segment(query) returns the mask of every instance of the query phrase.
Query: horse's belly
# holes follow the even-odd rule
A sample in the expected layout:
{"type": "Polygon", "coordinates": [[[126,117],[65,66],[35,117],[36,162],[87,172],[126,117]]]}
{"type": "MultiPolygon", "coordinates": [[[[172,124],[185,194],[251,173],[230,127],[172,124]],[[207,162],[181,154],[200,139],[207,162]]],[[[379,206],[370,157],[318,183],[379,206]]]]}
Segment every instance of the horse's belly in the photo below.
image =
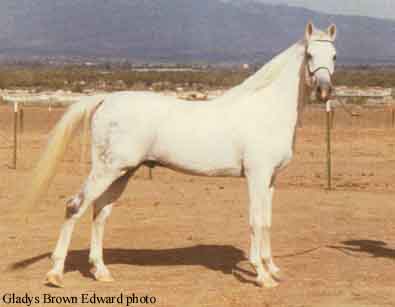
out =
{"type": "Polygon", "coordinates": [[[217,177],[239,177],[243,176],[243,172],[241,167],[236,165],[234,166],[224,166],[223,168],[215,167],[210,167],[204,168],[195,166],[191,163],[186,163],[184,164],[179,161],[159,161],[159,165],[180,172],[192,175],[204,176],[217,177]]]}

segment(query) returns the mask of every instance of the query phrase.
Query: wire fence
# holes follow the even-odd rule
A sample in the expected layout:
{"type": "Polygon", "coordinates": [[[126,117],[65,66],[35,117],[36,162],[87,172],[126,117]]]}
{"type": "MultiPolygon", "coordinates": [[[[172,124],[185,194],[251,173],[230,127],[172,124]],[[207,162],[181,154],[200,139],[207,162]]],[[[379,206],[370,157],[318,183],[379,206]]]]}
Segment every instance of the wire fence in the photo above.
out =
{"type": "MultiPolygon", "coordinates": [[[[345,105],[339,102],[333,109],[329,117],[331,157],[331,163],[330,174],[328,174],[328,154],[326,141],[328,136],[326,111],[323,106],[311,105],[307,107],[303,115],[303,125],[298,130],[297,144],[295,157],[296,161],[291,164],[293,171],[287,172],[283,181],[288,185],[308,185],[328,188],[328,175],[330,175],[330,186],[335,189],[352,188],[395,189],[392,182],[395,175],[395,163],[394,154],[395,150],[394,127],[395,114],[393,107],[383,106],[372,107],[357,105],[345,105]],[[301,169],[298,165],[304,165],[301,169]]],[[[48,139],[50,131],[63,114],[66,108],[53,108],[35,107],[19,105],[17,111],[11,106],[2,106],[0,138],[1,143],[0,150],[6,152],[7,166],[15,168],[29,169],[33,167],[48,139]]],[[[63,161],[74,165],[77,170],[80,163],[89,164],[89,159],[82,159],[81,154],[82,139],[76,137],[63,161]]],[[[156,170],[150,166],[144,173],[146,178],[154,179],[156,170]]],[[[83,169],[89,168],[86,164],[83,169]]]]}

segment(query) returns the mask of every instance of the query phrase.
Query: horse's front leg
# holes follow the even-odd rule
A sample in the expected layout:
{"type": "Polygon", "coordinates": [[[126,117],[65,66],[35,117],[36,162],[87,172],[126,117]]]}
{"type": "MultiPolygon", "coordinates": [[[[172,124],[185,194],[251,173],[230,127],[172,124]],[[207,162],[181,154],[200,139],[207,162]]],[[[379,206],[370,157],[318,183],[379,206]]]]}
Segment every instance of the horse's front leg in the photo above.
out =
{"type": "Polygon", "coordinates": [[[271,182],[272,186],[269,189],[269,193],[267,193],[267,199],[263,203],[264,216],[263,239],[261,247],[261,252],[262,258],[268,269],[270,274],[278,280],[283,279],[280,273],[280,269],[276,266],[273,260],[272,254],[271,241],[271,236],[272,214],[272,202],[274,190],[274,182],[271,182]]]}
{"type": "Polygon", "coordinates": [[[270,189],[269,190],[271,176],[265,176],[264,172],[256,170],[252,170],[247,173],[248,186],[250,202],[250,216],[249,220],[250,224],[251,232],[250,252],[249,259],[251,263],[254,267],[257,273],[257,283],[269,288],[277,286],[278,284],[266,270],[263,265],[262,259],[264,255],[262,253],[262,245],[264,241],[264,236],[267,235],[267,219],[265,219],[265,204],[267,205],[269,199],[270,189]]]}

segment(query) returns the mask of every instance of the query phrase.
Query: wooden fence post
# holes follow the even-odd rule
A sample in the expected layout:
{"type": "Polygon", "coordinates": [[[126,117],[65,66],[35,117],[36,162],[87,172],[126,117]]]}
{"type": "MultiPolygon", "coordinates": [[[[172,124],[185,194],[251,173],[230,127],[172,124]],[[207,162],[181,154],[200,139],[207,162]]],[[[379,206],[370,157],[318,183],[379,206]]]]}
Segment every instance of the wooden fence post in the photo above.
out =
{"type": "Polygon", "coordinates": [[[335,111],[335,108],[332,108],[330,114],[331,114],[330,127],[332,130],[334,127],[335,111]]]}
{"type": "Polygon", "coordinates": [[[332,171],[331,169],[332,165],[331,156],[331,102],[329,99],[326,103],[326,115],[327,139],[327,186],[328,190],[332,190],[332,180],[331,176],[332,171]]]}
{"type": "Polygon", "coordinates": [[[13,168],[16,169],[17,167],[17,160],[18,134],[18,102],[14,102],[14,124],[13,143],[13,168]]]}
{"type": "Polygon", "coordinates": [[[21,107],[19,111],[19,130],[21,134],[24,132],[24,109],[21,107]]]}

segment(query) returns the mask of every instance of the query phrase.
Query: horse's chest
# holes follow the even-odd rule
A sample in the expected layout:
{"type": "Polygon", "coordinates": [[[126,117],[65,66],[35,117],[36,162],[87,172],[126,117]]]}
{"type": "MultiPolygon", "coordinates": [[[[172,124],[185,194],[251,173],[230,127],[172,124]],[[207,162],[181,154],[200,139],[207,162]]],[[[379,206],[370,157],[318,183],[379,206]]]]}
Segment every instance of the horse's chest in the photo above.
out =
{"type": "Polygon", "coordinates": [[[279,146],[276,164],[276,168],[280,169],[284,167],[289,164],[292,159],[293,155],[296,133],[296,128],[294,128],[289,130],[289,133],[286,134],[282,140],[281,144],[280,142],[281,146],[279,146]]]}
{"type": "Polygon", "coordinates": [[[293,154],[294,134],[294,130],[289,130],[287,131],[282,131],[282,133],[277,133],[267,134],[266,137],[261,139],[261,145],[259,150],[261,158],[271,165],[276,168],[281,168],[287,165],[291,161],[293,154]]]}

